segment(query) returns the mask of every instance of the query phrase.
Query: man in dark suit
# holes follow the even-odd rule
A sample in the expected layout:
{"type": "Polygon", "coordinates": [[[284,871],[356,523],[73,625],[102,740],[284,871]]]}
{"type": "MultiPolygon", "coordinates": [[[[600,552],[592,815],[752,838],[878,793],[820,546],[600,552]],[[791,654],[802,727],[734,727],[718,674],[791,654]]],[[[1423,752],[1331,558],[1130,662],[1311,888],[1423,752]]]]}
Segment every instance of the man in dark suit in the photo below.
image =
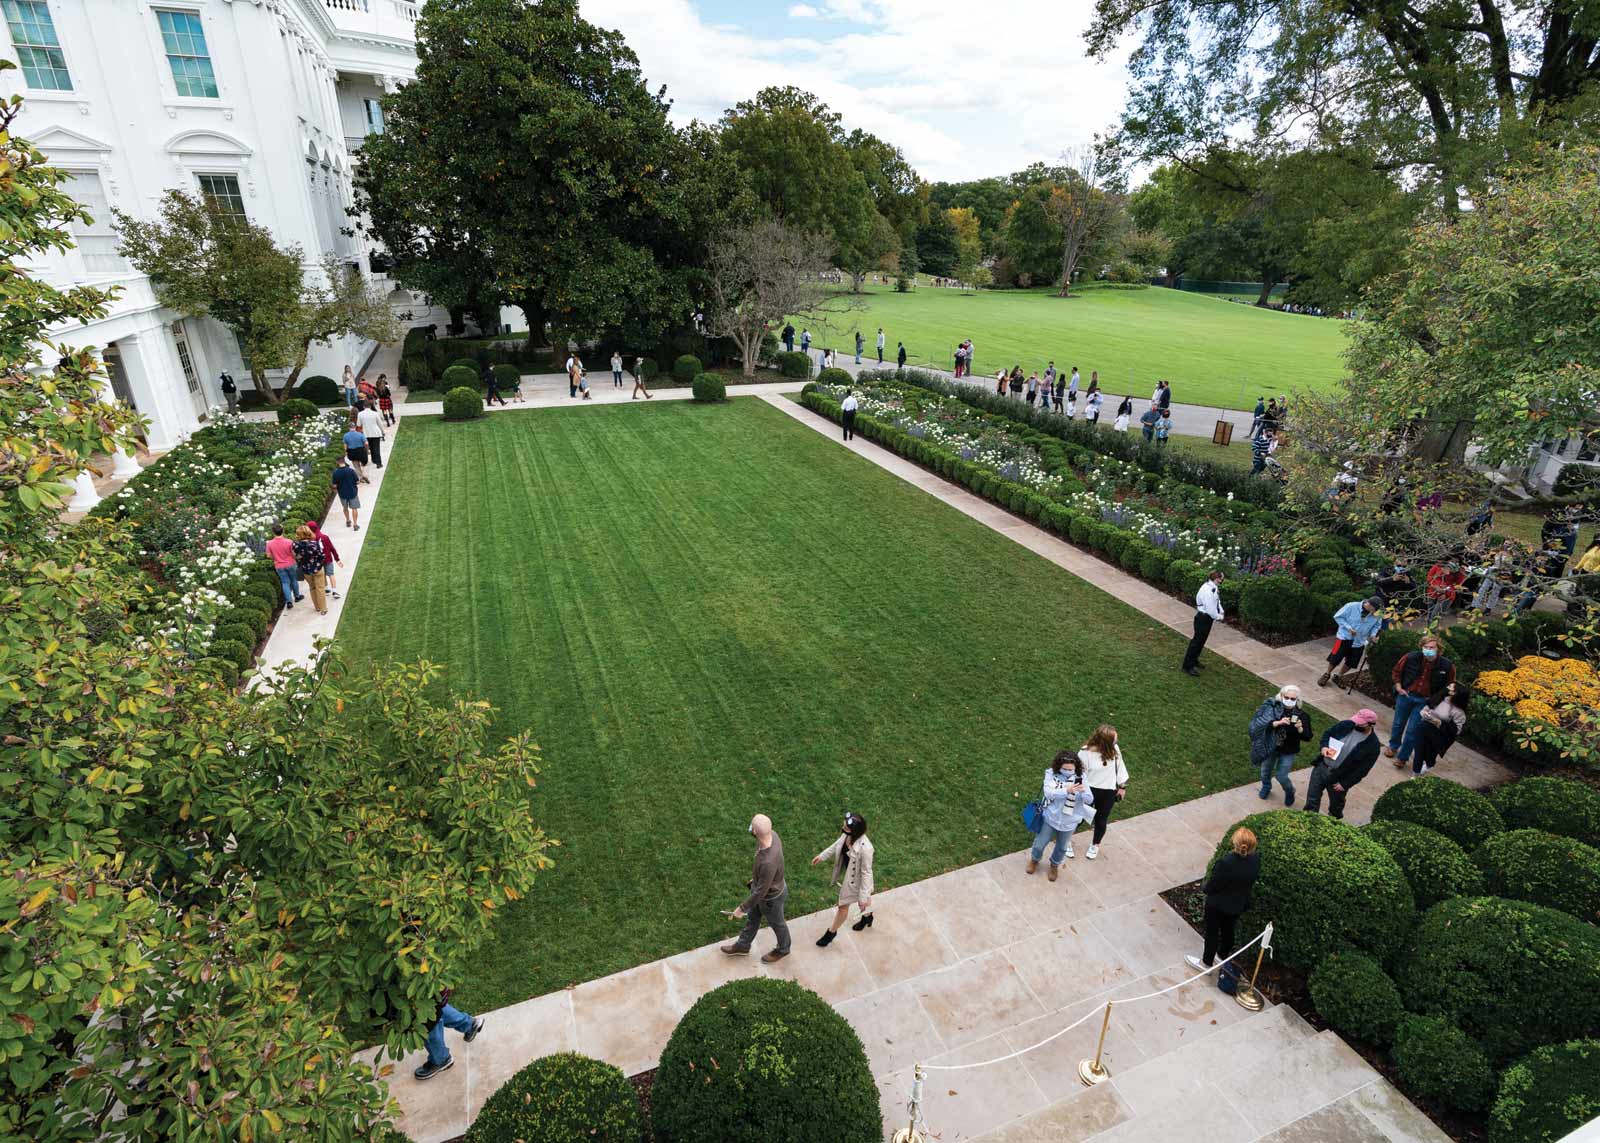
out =
{"type": "Polygon", "coordinates": [[[1378,716],[1370,709],[1362,708],[1350,719],[1334,723],[1320,738],[1320,757],[1312,771],[1304,809],[1308,812],[1319,813],[1324,790],[1328,795],[1330,816],[1342,820],[1347,792],[1367,776],[1379,756],[1379,743],[1374,730],[1378,716]]]}

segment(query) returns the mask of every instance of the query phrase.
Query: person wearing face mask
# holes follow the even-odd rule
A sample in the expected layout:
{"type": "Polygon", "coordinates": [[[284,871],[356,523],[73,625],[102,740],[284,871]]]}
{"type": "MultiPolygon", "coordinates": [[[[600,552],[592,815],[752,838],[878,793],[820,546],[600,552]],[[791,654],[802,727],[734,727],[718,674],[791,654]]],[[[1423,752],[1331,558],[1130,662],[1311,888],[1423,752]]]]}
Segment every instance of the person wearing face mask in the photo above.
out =
{"type": "Polygon", "coordinates": [[[1401,768],[1410,761],[1415,750],[1420,721],[1420,711],[1433,698],[1443,693],[1447,685],[1455,681],[1455,665],[1440,653],[1440,640],[1430,633],[1422,638],[1418,649],[1409,652],[1397,661],[1392,671],[1395,713],[1388,744],[1384,747],[1384,755],[1393,760],[1395,768],[1401,768]]]}
{"type": "Polygon", "coordinates": [[[1420,725],[1416,751],[1413,760],[1413,776],[1421,777],[1438,764],[1438,760],[1450,747],[1465,727],[1471,690],[1464,683],[1452,682],[1446,685],[1442,694],[1419,711],[1420,725]]]}
{"type": "Polygon", "coordinates": [[[1058,752],[1044,774],[1040,798],[1041,818],[1026,870],[1031,875],[1036,871],[1047,845],[1054,841],[1047,877],[1050,882],[1057,880],[1059,867],[1064,857],[1073,857],[1072,834],[1080,824],[1091,816],[1093,798],[1084,782],[1084,766],[1082,760],[1069,749],[1058,752]]]}
{"type": "Polygon", "coordinates": [[[1328,668],[1317,681],[1319,686],[1327,686],[1331,677],[1337,687],[1344,688],[1346,677],[1358,671],[1365,646],[1381,631],[1385,607],[1382,597],[1373,596],[1364,600],[1352,601],[1337,610],[1333,616],[1336,626],[1336,639],[1327,660],[1328,668]]]}
{"type": "Polygon", "coordinates": [[[728,955],[747,955],[763,921],[770,926],[777,940],[776,947],[761,958],[763,963],[772,963],[788,956],[790,951],[790,936],[784,914],[787,894],[782,843],[767,815],[757,814],[751,820],[748,830],[757,842],[748,897],[726,915],[734,919],[747,919],[743,929],[733,943],[721,946],[720,951],[728,955]]]}
{"type": "Polygon", "coordinates": [[[871,903],[874,888],[873,873],[874,848],[867,836],[867,822],[861,815],[848,811],[844,817],[841,835],[830,846],[811,860],[813,866],[830,859],[834,862],[830,883],[839,885],[837,907],[833,920],[826,932],[815,943],[820,947],[826,947],[834,940],[840,927],[848,917],[850,905],[856,904],[861,917],[851,928],[858,932],[872,927],[874,919],[871,903]]]}
{"type": "Polygon", "coordinates": [[[1324,792],[1328,794],[1330,816],[1342,820],[1347,795],[1370,771],[1378,756],[1378,740],[1375,731],[1377,716],[1371,709],[1362,708],[1350,719],[1333,724],[1322,734],[1319,746],[1319,758],[1310,774],[1304,812],[1319,813],[1324,792]]]}
{"type": "Polygon", "coordinates": [[[1252,763],[1258,767],[1261,783],[1258,795],[1263,801],[1270,796],[1272,780],[1276,780],[1283,791],[1285,806],[1293,806],[1297,794],[1289,775],[1301,745],[1312,738],[1311,720],[1300,706],[1300,688],[1289,684],[1264,701],[1254,714],[1249,725],[1252,763]]]}
{"type": "MultiPolygon", "coordinates": [[[[1085,855],[1090,861],[1097,858],[1115,804],[1124,798],[1129,777],[1120,749],[1118,731],[1111,725],[1101,724],[1078,753],[1084,774],[1083,780],[1092,794],[1095,813],[1092,841],[1085,855]]],[[[1073,856],[1069,844],[1068,857],[1073,856]]]]}

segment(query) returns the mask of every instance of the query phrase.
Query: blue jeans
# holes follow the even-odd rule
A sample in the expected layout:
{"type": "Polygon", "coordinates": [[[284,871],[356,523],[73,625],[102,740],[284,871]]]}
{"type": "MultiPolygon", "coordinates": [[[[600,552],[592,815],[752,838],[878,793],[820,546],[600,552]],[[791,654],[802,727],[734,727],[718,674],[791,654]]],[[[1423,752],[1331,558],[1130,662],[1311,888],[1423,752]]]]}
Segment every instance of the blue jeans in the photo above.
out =
{"type": "Polygon", "coordinates": [[[1415,748],[1420,726],[1420,711],[1428,702],[1427,697],[1408,694],[1396,696],[1395,715],[1388,744],[1389,750],[1395,750],[1402,761],[1409,760],[1415,748]]]}
{"type": "Polygon", "coordinates": [[[472,1017],[446,1003],[439,1018],[430,1025],[426,1042],[429,1062],[435,1065],[439,1065],[450,1059],[450,1053],[446,1045],[444,1032],[447,1027],[463,1034],[471,1031],[474,1022],[472,1017]]]}
{"type": "Polygon", "coordinates": [[[298,573],[296,567],[275,568],[286,603],[294,602],[298,595],[298,573]]]}
{"type": "Polygon", "coordinates": [[[1031,858],[1036,862],[1040,860],[1046,846],[1053,837],[1055,842],[1050,861],[1051,865],[1059,866],[1064,858],[1065,850],[1071,839],[1073,830],[1057,830],[1042,821],[1031,851],[1031,858]]]}
{"type": "Polygon", "coordinates": [[[358,390],[353,387],[346,387],[344,391],[345,398],[348,406],[352,408],[356,405],[358,398],[358,390]]]}
{"type": "Polygon", "coordinates": [[[1270,791],[1272,781],[1276,780],[1286,795],[1293,795],[1294,787],[1289,775],[1297,756],[1293,754],[1283,754],[1268,757],[1260,763],[1261,793],[1265,797],[1270,791]]]}

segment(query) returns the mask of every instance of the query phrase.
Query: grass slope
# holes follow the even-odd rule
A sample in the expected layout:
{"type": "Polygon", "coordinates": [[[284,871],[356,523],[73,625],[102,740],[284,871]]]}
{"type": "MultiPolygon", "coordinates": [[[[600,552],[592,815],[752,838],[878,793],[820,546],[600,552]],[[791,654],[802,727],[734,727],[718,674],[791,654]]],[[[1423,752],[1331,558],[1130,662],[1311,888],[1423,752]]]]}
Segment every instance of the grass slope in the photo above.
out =
{"type": "Polygon", "coordinates": [[[1216,659],[1201,681],[1180,674],[1181,637],[753,398],[715,407],[673,403],[505,414],[466,424],[409,418],[338,636],[355,660],[431,660],[447,664],[449,685],[492,700],[506,732],[531,725],[544,751],[545,769],[533,798],[539,821],[564,845],[528,899],[497,914],[497,935],[458,994],[469,1009],[492,1008],[714,940],[731,932],[717,911],[739,901],[750,866],[749,815],[769,811],[786,843],[793,916],[831,904],[825,876],[805,863],[833,837],[844,809],[865,813],[878,843],[878,882],[883,889],[1018,849],[1026,842],[1017,817],[1056,748],[1078,745],[1101,720],[1119,724],[1133,779],[1124,813],[1144,811],[1248,780],[1245,721],[1269,685],[1216,659]]]}
{"type": "Polygon", "coordinates": [[[1130,291],[1092,288],[1070,299],[1059,299],[1050,290],[964,292],[927,286],[899,295],[889,287],[868,287],[863,308],[829,316],[826,327],[811,322],[814,343],[853,353],[853,331],[862,329],[870,357],[880,325],[886,333],[885,361],[893,362],[897,341],[904,341],[911,362],[953,368],[953,347],[964,338],[974,339],[977,370],[992,375],[1000,366],[1042,370],[1051,358],[1063,369],[1078,365],[1086,383],[1091,370],[1099,370],[1102,388],[1112,394],[1148,395],[1160,377],[1172,381],[1176,401],[1222,407],[1252,408],[1257,394],[1327,389],[1340,377],[1347,322],[1271,312],[1209,296],[1159,288],[1130,291]]]}

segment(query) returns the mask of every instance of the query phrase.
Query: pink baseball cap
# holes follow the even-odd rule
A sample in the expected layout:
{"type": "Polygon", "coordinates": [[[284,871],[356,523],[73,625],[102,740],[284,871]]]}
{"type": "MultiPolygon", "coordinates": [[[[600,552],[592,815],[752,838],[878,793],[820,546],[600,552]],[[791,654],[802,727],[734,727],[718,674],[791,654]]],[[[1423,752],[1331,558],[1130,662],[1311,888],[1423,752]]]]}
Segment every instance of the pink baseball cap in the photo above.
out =
{"type": "Polygon", "coordinates": [[[1352,720],[1356,725],[1372,726],[1376,724],[1378,718],[1375,712],[1368,708],[1362,708],[1355,713],[1352,720]]]}

